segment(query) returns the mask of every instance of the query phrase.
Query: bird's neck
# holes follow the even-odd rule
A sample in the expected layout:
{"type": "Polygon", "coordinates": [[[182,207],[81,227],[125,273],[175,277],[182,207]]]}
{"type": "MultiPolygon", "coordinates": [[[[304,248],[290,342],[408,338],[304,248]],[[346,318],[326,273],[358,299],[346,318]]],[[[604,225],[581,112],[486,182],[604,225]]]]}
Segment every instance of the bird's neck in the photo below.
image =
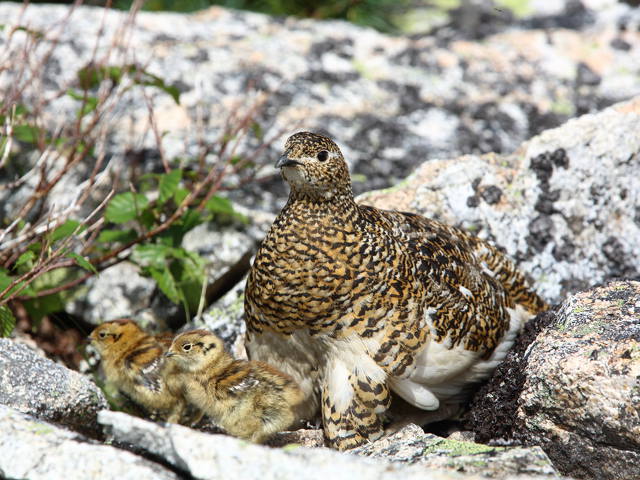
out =
{"type": "Polygon", "coordinates": [[[288,210],[304,213],[324,212],[329,213],[336,212],[342,215],[346,213],[355,213],[358,207],[353,197],[352,190],[326,192],[303,190],[296,190],[292,189],[289,196],[287,203],[283,210],[283,213],[288,210]]]}

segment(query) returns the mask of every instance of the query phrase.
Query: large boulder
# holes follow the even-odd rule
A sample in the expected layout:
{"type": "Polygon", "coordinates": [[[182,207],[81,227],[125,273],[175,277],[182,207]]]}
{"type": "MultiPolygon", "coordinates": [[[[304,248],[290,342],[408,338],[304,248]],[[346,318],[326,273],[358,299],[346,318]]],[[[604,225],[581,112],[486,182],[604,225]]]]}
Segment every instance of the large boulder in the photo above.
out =
{"type": "MultiPolygon", "coordinates": [[[[343,146],[355,174],[355,189],[360,192],[395,184],[423,161],[469,153],[510,152],[525,140],[576,115],[597,110],[640,93],[640,84],[632,67],[640,55],[640,39],[633,32],[640,14],[628,5],[609,2],[572,1],[559,3],[527,21],[514,23],[506,8],[477,10],[476,2],[463,2],[455,15],[429,36],[391,36],[344,22],[285,19],[215,7],[193,14],[140,12],[127,37],[140,64],[182,93],[179,106],[166,93],[149,89],[144,93],[153,100],[154,118],[166,157],[194,156],[201,142],[218,142],[231,113],[245,112],[253,106],[258,91],[266,94],[255,118],[258,128],[248,135],[247,148],[258,145],[265,139],[277,139],[267,150],[274,159],[285,136],[300,128],[325,130],[343,146]],[[474,27],[486,30],[481,42],[470,41],[474,27]]],[[[15,33],[9,47],[21,54],[21,38],[29,38],[29,32],[45,32],[42,54],[46,78],[25,89],[27,98],[45,94],[52,127],[63,118],[74,120],[79,103],[66,95],[54,97],[53,93],[77,83],[77,72],[94,58],[103,58],[114,43],[118,45],[128,13],[78,6],[62,29],[55,28],[70,14],[67,6],[31,5],[24,10],[20,4],[0,3],[0,24],[28,27],[15,33]],[[58,44],[49,55],[47,45],[58,44]]],[[[136,160],[146,169],[159,164],[157,138],[152,130],[145,94],[132,90],[114,107],[112,133],[106,146],[110,157],[136,160]]],[[[260,189],[244,188],[238,198],[270,210],[277,208],[286,191],[277,178],[260,189]]],[[[2,76],[0,90],[19,80],[19,68],[2,76]]],[[[268,168],[263,176],[274,177],[273,169],[268,168]]]]}
{"type": "Polygon", "coordinates": [[[549,459],[540,447],[509,447],[491,446],[448,438],[442,438],[432,434],[426,434],[420,427],[411,424],[394,434],[353,450],[349,453],[407,464],[418,464],[431,469],[438,469],[475,474],[496,479],[513,478],[520,475],[538,478],[558,478],[557,472],[549,459]]]}
{"type": "Polygon", "coordinates": [[[540,445],[561,472],[577,478],[602,479],[640,478],[640,282],[618,281],[570,296],[558,310],[536,320],[539,329],[525,332],[525,337],[497,370],[488,385],[477,395],[471,411],[471,424],[479,441],[514,441],[530,445],[540,445]]]}
{"type": "Polygon", "coordinates": [[[304,478],[346,480],[355,478],[388,480],[437,479],[459,479],[470,480],[490,477],[508,479],[557,478],[555,472],[543,453],[534,449],[515,449],[510,462],[507,450],[458,442],[455,454],[441,444],[442,440],[434,436],[425,436],[417,426],[410,427],[385,441],[386,453],[380,456],[381,449],[362,450],[358,453],[375,458],[341,453],[324,448],[306,448],[296,445],[274,448],[252,444],[224,435],[213,435],[172,424],[162,426],[118,412],[102,411],[98,418],[117,444],[127,445],[140,452],[158,458],[194,479],[239,478],[248,480],[297,479],[303,474],[304,478]],[[413,441],[413,459],[402,458],[397,452],[409,441],[410,436],[413,441]],[[514,468],[516,457],[533,463],[514,468]],[[466,457],[454,458],[463,450],[466,457]],[[502,460],[506,460],[502,469],[498,466],[502,460]],[[417,461],[423,455],[425,462],[417,461]]]}
{"type": "Polygon", "coordinates": [[[98,411],[109,407],[101,390],[84,375],[42,357],[25,345],[16,343],[10,339],[0,338],[0,404],[47,421],[63,425],[71,429],[93,437],[101,437],[101,430],[96,421],[98,411]]]}
{"type": "Polygon", "coordinates": [[[115,480],[176,480],[182,478],[161,465],[117,448],[92,442],[74,432],[69,431],[4,406],[0,406],[0,477],[10,479],[46,480],[51,479],[80,480],[94,479],[115,480]]]}

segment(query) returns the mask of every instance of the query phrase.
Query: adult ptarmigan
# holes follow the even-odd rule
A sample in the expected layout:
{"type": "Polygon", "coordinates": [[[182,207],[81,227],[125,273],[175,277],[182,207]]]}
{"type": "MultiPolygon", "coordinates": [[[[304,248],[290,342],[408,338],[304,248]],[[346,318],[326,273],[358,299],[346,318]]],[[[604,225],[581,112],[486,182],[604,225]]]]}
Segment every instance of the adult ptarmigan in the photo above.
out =
{"type": "Polygon", "coordinates": [[[391,402],[390,390],[420,409],[435,410],[462,401],[468,386],[486,378],[507,353],[523,323],[548,305],[530,288],[511,260],[493,246],[461,230],[415,214],[381,210],[355,203],[347,165],[337,145],[327,137],[302,131],[287,139],[284,154],[276,164],[291,189],[287,204],[279,214],[258,251],[249,275],[245,296],[248,354],[251,359],[267,362],[292,376],[302,388],[306,399],[299,415],[310,418],[321,408],[324,430],[329,445],[339,449],[348,449],[382,436],[384,415],[391,402]]]}

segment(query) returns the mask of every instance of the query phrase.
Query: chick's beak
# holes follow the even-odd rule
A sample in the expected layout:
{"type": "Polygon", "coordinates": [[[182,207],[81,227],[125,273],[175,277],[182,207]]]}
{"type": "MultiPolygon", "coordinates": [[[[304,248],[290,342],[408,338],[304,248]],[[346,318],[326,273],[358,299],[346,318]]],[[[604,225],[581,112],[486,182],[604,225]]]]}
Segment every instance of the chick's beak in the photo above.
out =
{"type": "Polygon", "coordinates": [[[289,158],[287,152],[285,152],[279,159],[275,164],[275,168],[280,168],[290,166],[301,165],[301,163],[295,160],[289,158]]]}
{"type": "Polygon", "coordinates": [[[165,357],[171,357],[176,355],[177,354],[171,351],[167,351],[165,354],[165,357]]]}

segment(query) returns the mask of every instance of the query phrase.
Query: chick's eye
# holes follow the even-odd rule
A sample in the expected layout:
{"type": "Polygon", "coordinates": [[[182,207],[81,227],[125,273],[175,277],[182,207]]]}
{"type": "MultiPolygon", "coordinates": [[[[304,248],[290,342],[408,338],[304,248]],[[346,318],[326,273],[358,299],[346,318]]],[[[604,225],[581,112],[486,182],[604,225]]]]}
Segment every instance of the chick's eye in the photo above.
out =
{"type": "Polygon", "coordinates": [[[329,153],[325,150],[324,150],[317,153],[317,159],[322,162],[326,161],[328,158],[329,153]]]}
{"type": "Polygon", "coordinates": [[[101,332],[98,334],[99,338],[105,338],[107,334],[105,333],[107,332],[101,332]]]}
{"type": "Polygon", "coordinates": [[[191,350],[192,346],[191,344],[187,343],[182,346],[183,351],[187,352],[191,350]]]}

